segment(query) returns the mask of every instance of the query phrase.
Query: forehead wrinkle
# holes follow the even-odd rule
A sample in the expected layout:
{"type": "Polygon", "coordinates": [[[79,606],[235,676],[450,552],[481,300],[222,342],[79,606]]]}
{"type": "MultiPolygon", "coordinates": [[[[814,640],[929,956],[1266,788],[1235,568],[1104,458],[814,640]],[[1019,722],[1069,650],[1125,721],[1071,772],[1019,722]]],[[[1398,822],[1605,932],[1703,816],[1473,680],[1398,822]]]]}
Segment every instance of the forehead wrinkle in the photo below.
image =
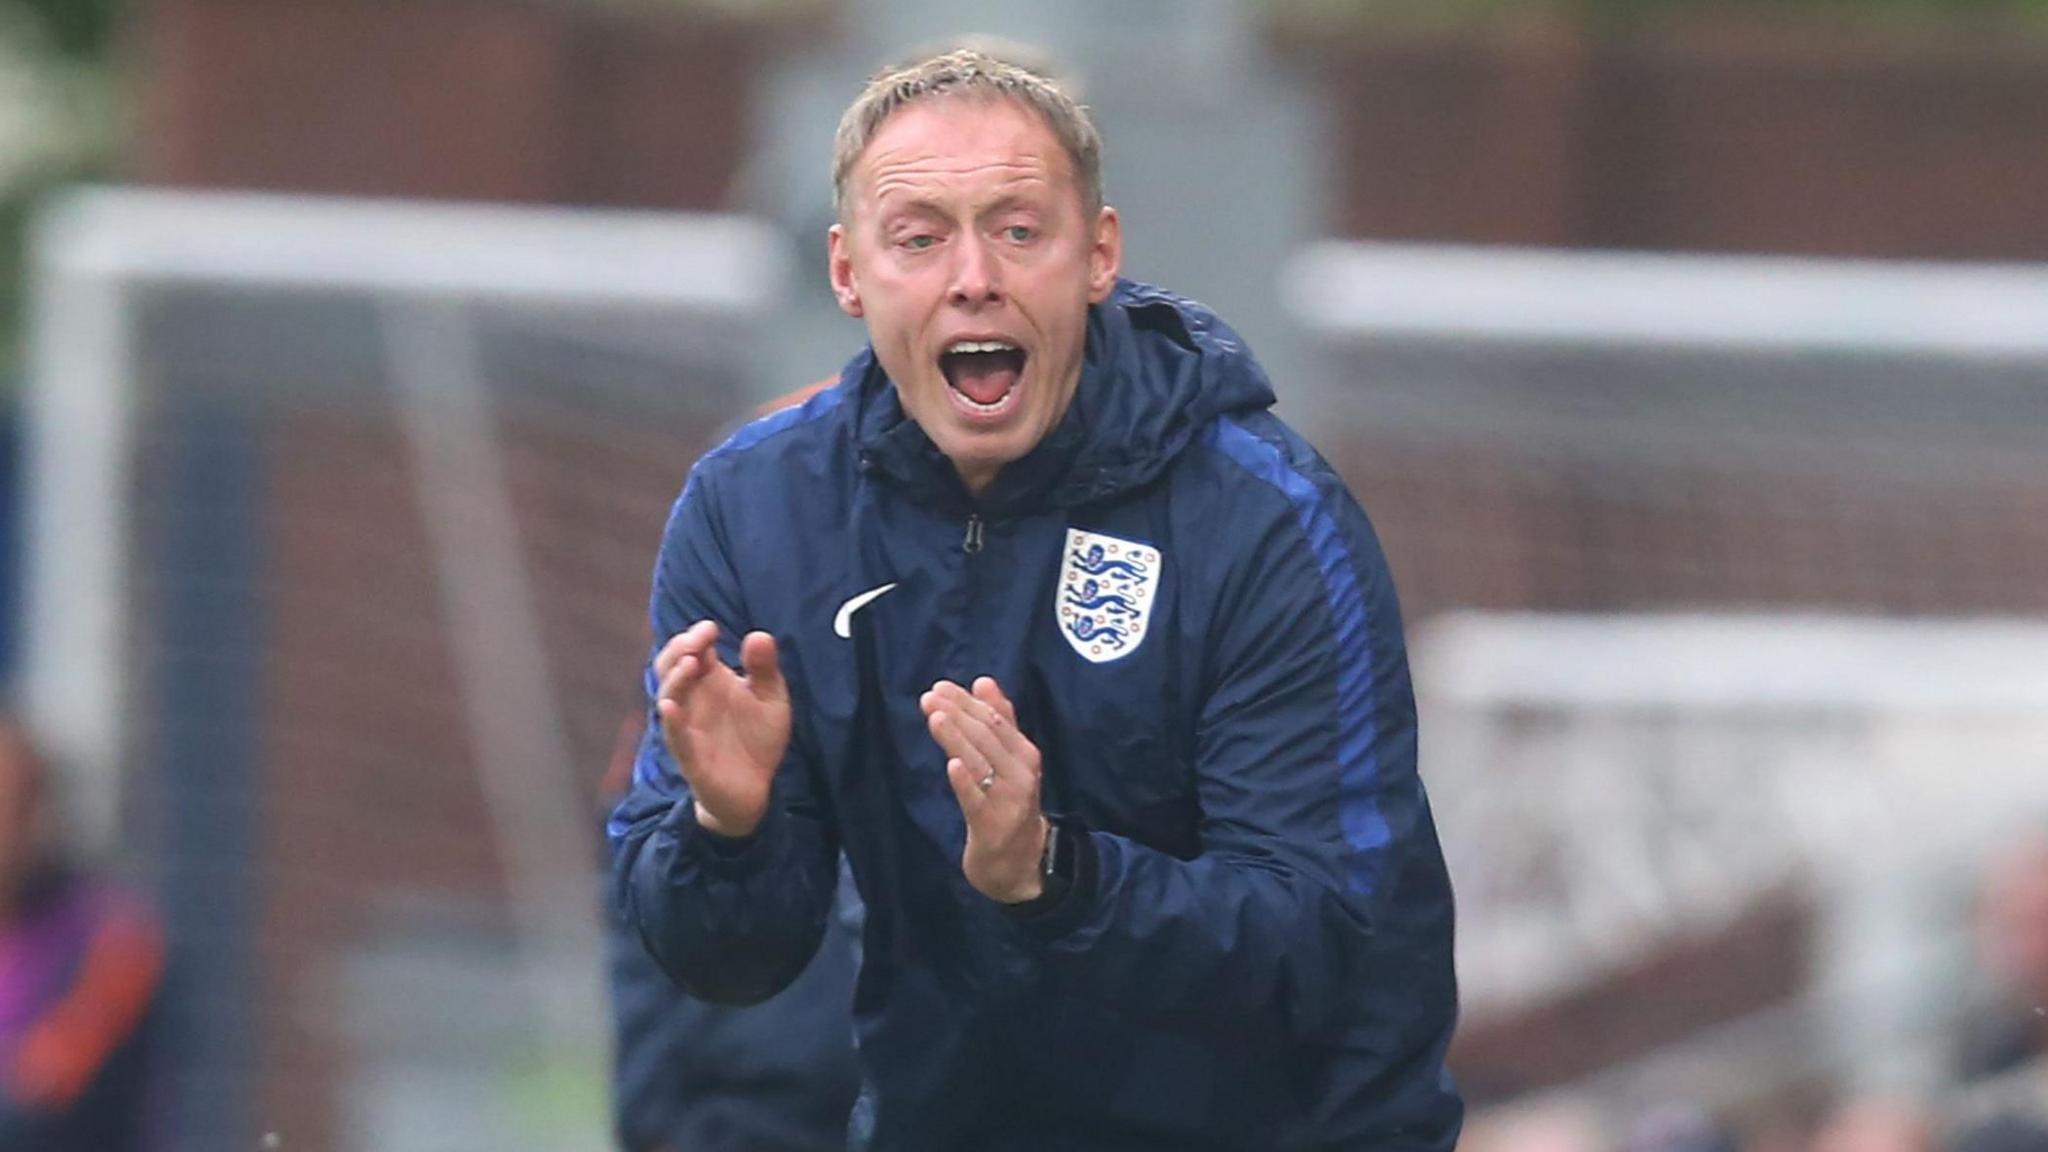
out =
{"type": "Polygon", "coordinates": [[[1054,187],[1062,177],[1073,180],[1072,163],[1045,126],[1033,119],[1028,110],[999,105],[970,109],[953,106],[935,106],[907,109],[897,114],[917,123],[892,125],[879,132],[857,164],[855,183],[874,204],[907,196],[939,206],[941,201],[989,196],[988,187],[1010,190],[1031,181],[1054,187]],[[960,180],[967,187],[930,189],[943,195],[926,194],[927,186],[960,180]]]}
{"type": "Polygon", "coordinates": [[[881,159],[871,166],[868,183],[875,195],[879,196],[898,185],[916,185],[957,177],[973,177],[975,185],[997,184],[1006,185],[1035,180],[1048,181],[1049,169],[1043,162],[1032,160],[971,160],[949,164],[947,157],[909,157],[893,161],[881,159]]]}
{"type": "Polygon", "coordinates": [[[871,183],[869,195],[878,208],[948,212],[952,206],[964,204],[971,214],[978,215],[1033,200],[1033,192],[1051,187],[1051,182],[1042,169],[1027,165],[999,164],[980,166],[977,170],[1012,169],[1009,173],[976,183],[970,188],[949,187],[932,173],[916,170],[878,174],[871,183]]]}

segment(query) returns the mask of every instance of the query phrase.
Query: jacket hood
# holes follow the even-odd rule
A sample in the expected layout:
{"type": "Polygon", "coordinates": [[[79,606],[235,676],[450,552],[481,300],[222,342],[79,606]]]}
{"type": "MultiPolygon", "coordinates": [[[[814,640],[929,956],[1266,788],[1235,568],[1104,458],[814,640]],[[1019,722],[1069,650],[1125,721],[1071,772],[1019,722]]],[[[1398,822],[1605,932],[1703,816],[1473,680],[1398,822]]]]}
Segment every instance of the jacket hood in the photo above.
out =
{"type": "Polygon", "coordinates": [[[868,347],[848,365],[841,384],[857,389],[856,435],[864,468],[880,470],[927,498],[999,511],[1036,504],[1064,507],[1095,501],[1145,484],[1161,472],[1216,418],[1230,413],[1271,407],[1275,398],[1267,376],[1238,335],[1205,306],[1149,285],[1122,279],[1108,300],[1091,307],[1080,383],[1061,421],[1030,453],[1004,467],[978,502],[970,499],[950,462],[900,405],[895,390],[868,347]]]}

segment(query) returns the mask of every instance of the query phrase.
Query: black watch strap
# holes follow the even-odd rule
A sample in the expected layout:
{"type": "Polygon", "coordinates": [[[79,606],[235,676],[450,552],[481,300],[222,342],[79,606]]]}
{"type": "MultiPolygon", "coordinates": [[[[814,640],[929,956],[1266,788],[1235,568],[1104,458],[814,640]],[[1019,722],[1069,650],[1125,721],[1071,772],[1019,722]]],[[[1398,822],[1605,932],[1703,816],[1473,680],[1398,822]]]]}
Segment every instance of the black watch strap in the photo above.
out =
{"type": "Polygon", "coordinates": [[[1048,821],[1048,833],[1040,864],[1041,876],[1041,893],[1034,899],[1009,906],[1010,912],[1028,919],[1044,915],[1063,904],[1076,887],[1092,886],[1092,840],[1086,825],[1074,817],[1050,817],[1048,821]]]}

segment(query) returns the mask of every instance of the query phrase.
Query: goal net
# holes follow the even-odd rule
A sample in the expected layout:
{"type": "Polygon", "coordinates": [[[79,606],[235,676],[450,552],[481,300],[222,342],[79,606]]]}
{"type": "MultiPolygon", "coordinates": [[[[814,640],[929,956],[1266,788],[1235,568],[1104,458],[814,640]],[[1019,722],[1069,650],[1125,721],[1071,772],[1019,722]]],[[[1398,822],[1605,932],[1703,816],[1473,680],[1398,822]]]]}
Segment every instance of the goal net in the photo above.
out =
{"type": "Polygon", "coordinates": [[[182,1148],[312,1147],[380,1152],[603,1147],[605,1028],[597,907],[601,844],[597,788],[623,716],[638,705],[649,571],[667,510],[692,459],[758,395],[748,363],[782,274],[782,248],[764,227],[741,219],[91,190],[54,205],[35,236],[27,706],[75,771],[75,820],[88,841],[148,871],[174,932],[175,1124],[182,1148]]]}
{"type": "Polygon", "coordinates": [[[1285,401],[1357,490],[1381,532],[1399,583],[1416,658],[1424,763],[1459,897],[1463,1023],[1455,1062],[1478,1103],[1578,1088],[1613,1103],[1667,1094],[1743,1108],[1798,1094],[1946,1088],[1955,1019],[1980,989],[1967,932],[1974,878],[2006,838],[2048,823],[2048,580],[2048,269],[1330,243],[1305,251],[1290,265],[1283,291],[1321,370],[1285,401]]]}

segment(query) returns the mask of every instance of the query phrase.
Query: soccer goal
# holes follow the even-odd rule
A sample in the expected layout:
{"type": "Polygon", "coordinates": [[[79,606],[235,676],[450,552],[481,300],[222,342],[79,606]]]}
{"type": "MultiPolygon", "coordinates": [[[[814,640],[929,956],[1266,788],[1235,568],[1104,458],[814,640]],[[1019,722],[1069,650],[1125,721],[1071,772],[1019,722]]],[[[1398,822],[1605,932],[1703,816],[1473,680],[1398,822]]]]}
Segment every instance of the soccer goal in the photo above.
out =
{"type": "Polygon", "coordinates": [[[750,372],[766,311],[782,290],[784,247],[764,225],[736,218],[89,189],[50,206],[34,232],[26,701],[73,771],[72,806],[85,839],[146,869],[166,904],[180,966],[178,1130],[189,1149],[315,1146],[368,1151],[591,1148],[603,1139],[603,1010],[597,905],[601,834],[597,789],[622,718],[637,706],[650,567],[663,522],[690,461],[764,389],[750,372]]]}
{"type": "Polygon", "coordinates": [[[1365,502],[1385,541],[1415,641],[1424,759],[1460,901],[1460,966],[1465,1008],[1457,1065],[1478,1100],[1556,1088],[1757,1097],[1839,1087],[1923,1091],[1943,1086],[1945,1034],[1972,981],[1965,925],[1974,870],[2006,833],[2048,819],[2044,665],[2048,613],[2048,269],[1693,255],[1560,252],[1334,243],[1309,248],[1290,265],[1282,291],[1321,368],[1290,401],[1365,502]]]}
{"type": "Polygon", "coordinates": [[[1582,1069],[1616,1097],[1763,1097],[1819,1079],[1869,1091],[1928,1091],[1943,1086],[1943,1037],[1969,1006],[1971,879],[1984,853],[2048,822],[2048,618],[1964,621],[1754,613],[1448,613],[1421,630],[1416,659],[1430,781],[1460,899],[1459,969],[1466,1010],[1478,1021],[1596,991],[1637,1014],[1661,999],[1668,1021],[1616,1067],[1582,1069]],[[1639,969],[1662,951],[1665,979],[1645,985],[1639,969]],[[1719,937],[1721,948],[1683,955],[1719,937]]]}

